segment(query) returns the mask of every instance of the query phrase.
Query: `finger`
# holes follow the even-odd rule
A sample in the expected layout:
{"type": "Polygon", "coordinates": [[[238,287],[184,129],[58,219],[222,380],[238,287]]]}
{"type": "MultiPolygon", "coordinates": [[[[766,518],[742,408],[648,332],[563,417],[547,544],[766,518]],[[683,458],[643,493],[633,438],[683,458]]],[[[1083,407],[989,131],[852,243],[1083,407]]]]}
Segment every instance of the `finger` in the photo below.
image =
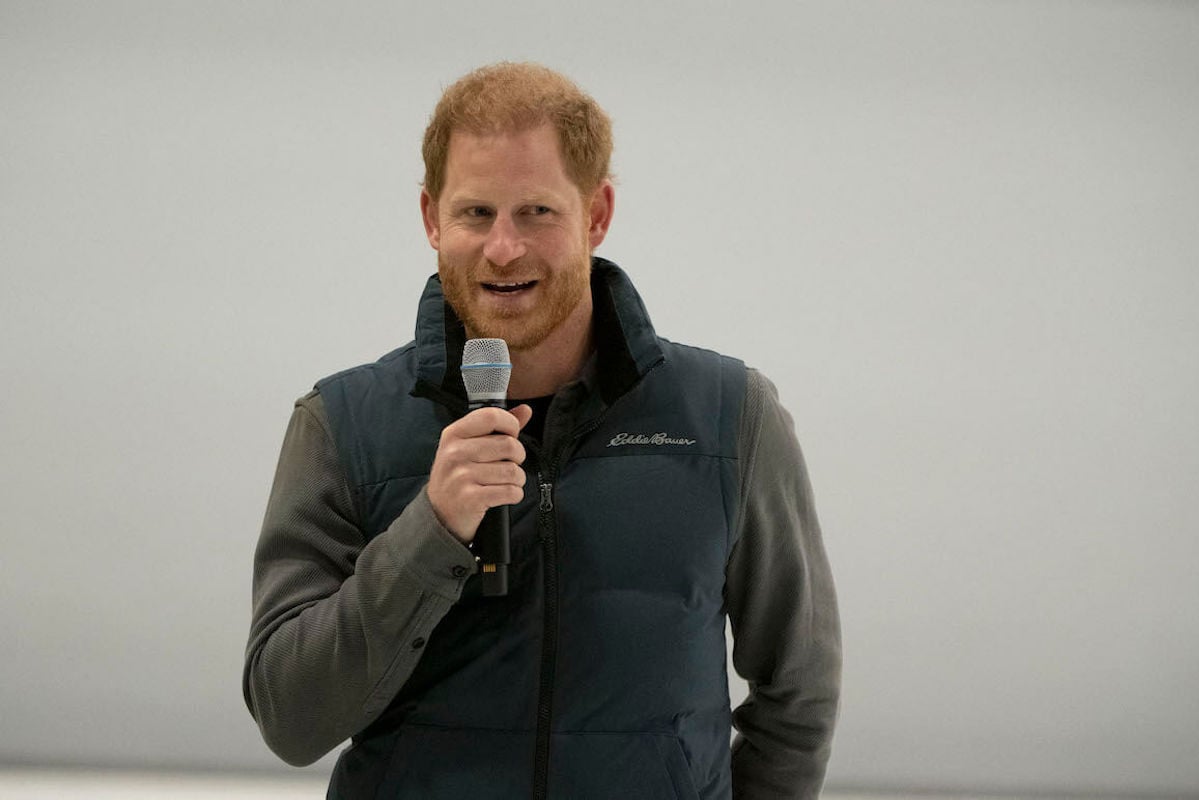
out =
{"type": "Polygon", "coordinates": [[[509,485],[519,487],[523,487],[526,481],[526,475],[523,469],[518,465],[508,461],[471,465],[465,479],[471,483],[484,486],[498,486],[509,485]]]}
{"type": "Polygon", "coordinates": [[[446,428],[445,431],[460,438],[470,438],[497,433],[515,437],[519,434],[520,427],[517,418],[504,409],[492,407],[486,407],[472,411],[446,428]]]}
{"type": "Polygon", "coordinates": [[[517,420],[519,424],[519,428],[522,429],[529,423],[533,415],[533,410],[528,404],[521,404],[509,411],[517,420]]]}
{"type": "Polygon", "coordinates": [[[518,439],[500,434],[487,435],[459,441],[460,452],[465,459],[477,463],[485,463],[505,461],[520,465],[525,460],[526,454],[525,448],[518,439]]]}
{"type": "Polygon", "coordinates": [[[526,454],[524,447],[517,438],[501,434],[490,434],[471,438],[459,438],[452,436],[443,436],[437,454],[437,459],[447,465],[457,465],[469,463],[485,463],[501,461],[510,461],[518,464],[523,463],[526,454]]]}
{"type": "Polygon", "coordinates": [[[481,485],[472,487],[464,493],[470,502],[483,509],[506,505],[517,505],[524,497],[524,489],[508,484],[500,484],[498,485],[481,485]]]}

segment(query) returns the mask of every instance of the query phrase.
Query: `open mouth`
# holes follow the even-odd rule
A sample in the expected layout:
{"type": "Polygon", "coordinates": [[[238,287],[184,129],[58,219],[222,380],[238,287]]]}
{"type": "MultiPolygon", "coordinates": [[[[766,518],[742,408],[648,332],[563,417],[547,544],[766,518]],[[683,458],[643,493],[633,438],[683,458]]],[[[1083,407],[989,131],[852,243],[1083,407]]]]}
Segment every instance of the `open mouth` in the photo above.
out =
{"type": "Polygon", "coordinates": [[[482,286],[489,291],[508,294],[517,292],[531,288],[536,285],[537,281],[525,281],[521,282],[509,282],[483,283],[482,286]]]}

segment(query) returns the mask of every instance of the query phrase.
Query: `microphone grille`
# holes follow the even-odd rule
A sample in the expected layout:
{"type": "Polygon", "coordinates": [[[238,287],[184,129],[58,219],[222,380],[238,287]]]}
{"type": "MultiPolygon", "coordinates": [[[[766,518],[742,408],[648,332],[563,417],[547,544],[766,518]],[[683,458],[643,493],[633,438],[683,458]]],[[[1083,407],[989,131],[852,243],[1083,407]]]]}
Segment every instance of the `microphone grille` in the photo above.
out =
{"type": "Polygon", "coordinates": [[[468,397],[473,401],[477,399],[496,399],[501,400],[506,397],[511,371],[510,357],[507,345],[503,339],[467,339],[464,347],[461,370],[464,384],[468,397]]]}

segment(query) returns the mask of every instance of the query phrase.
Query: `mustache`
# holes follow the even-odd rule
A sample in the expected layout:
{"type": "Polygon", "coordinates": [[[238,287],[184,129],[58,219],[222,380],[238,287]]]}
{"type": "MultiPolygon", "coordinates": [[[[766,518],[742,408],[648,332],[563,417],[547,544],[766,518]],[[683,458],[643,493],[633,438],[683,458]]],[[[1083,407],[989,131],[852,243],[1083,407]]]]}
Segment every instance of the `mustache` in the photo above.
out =
{"type": "Polygon", "coordinates": [[[498,265],[485,258],[473,264],[468,271],[468,276],[470,280],[477,282],[509,281],[516,279],[527,281],[534,280],[540,280],[542,271],[529,259],[522,257],[509,262],[503,266],[498,265]]]}

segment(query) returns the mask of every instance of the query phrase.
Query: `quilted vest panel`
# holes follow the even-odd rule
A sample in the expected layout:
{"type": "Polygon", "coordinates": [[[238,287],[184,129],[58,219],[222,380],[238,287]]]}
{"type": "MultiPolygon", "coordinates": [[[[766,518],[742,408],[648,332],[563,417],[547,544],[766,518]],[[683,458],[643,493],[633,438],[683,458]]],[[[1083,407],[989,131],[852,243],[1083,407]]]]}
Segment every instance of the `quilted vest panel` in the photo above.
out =
{"type": "MultiPolygon", "coordinates": [[[[337,798],[521,798],[532,794],[540,699],[550,691],[548,797],[556,800],[729,798],[729,724],[723,591],[738,496],[737,436],[745,387],[745,366],[734,359],[660,340],[666,358],[609,407],[580,389],[574,402],[554,402],[547,425],[548,451],[527,442],[529,479],[523,501],[512,509],[512,562],[508,597],[482,598],[477,575],[469,580],[460,599],[434,630],[410,679],[389,706],[340,758],[328,795],[337,798]],[[548,676],[542,666],[547,603],[557,609],[557,649],[548,676]],[[539,485],[551,484],[548,509],[539,485]]],[[[343,465],[348,473],[368,538],[384,530],[425,485],[441,430],[455,414],[431,399],[410,395],[416,376],[416,350],[410,344],[369,365],[340,373],[319,383],[343,465]]]]}

